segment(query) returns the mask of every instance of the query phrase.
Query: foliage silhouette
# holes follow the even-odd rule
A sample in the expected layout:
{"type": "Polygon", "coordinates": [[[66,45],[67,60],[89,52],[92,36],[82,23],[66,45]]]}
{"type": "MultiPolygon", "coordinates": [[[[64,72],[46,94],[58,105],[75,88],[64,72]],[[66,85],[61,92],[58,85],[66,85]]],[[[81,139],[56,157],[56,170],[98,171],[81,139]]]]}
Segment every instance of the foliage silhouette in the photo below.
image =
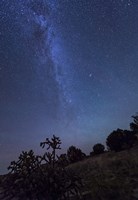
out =
{"type": "Polygon", "coordinates": [[[80,189],[82,185],[81,179],[69,169],[66,169],[63,164],[59,162],[59,158],[56,154],[56,150],[61,149],[60,146],[61,142],[59,138],[53,135],[51,139],[46,138],[45,142],[41,142],[40,145],[43,148],[48,145],[47,150],[51,150],[51,153],[47,152],[42,156],[36,156],[32,150],[28,152],[23,152],[21,153],[17,162],[13,161],[8,168],[10,171],[3,181],[2,184],[3,195],[3,199],[7,198],[8,199],[14,199],[15,196],[19,199],[39,200],[39,199],[43,200],[44,199],[49,200],[70,199],[71,195],[79,197],[80,195],[80,189]]]}
{"type": "Polygon", "coordinates": [[[106,144],[108,145],[106,146],[110,149],[108,150],[115,151],[119,151],[130,148],[134,145],[136,140],[136,136],[133,134],[131,133],[133,132],[126,130],[118,129],[114,131],[107,137],[106,144]]]}
{"type": "Polygon", "coordinates": [[[98,143],[93,146],[93,150],[94,154],[99,154],[103,153],[105,148],[104,145],[103,145],[99,143],[98,143]]]}
{"type": "Polygon", "coordinates": [[[136,116],[132,116],[133,120],[133,121],[134,122],[130,123],[130,127],[134,134],[138,134],[138,115],[134,115],[136,116]]]}
{"type": "Polygon", "coordinates": [[[25,199],[26,197],[29,199],[35,199],[39,193],[38,183],[38,181],[40,185],[40,181],[39,179],[41,175],[41,161],[39,160],[39,156],[35,156],[33,151],[31,150],[28,152],[24,152],[24,151],[21,153],[17,162],[14,161],[13,160],[8,168],[10,171],[10,172],[5,178],[3,182],[4,198],[7,197],[10,199],[11,199],[16,196],[17,198],[21,199],[25,199]]]}
{"type": "Polygon", "coordinates": [[[80,161],[86,157],[86,155],[79,149],[74,146],[70,146],[68,150],[67,151],[67,156],[70,163],[74,163],[80,161]]]}
{"type": "Polygon", "coordinates": [[[51,167],[55,167],[54,166],[56,163],[56,150],[62,149],[60,148],[61,142],[61,141],[58,136],[57,138],[54,134],[52,139],[51,137],[51,140],[48,138],[47,137],[45,141],[40,143],[40,145],[43,149],[46,145],[48,145],[47,150],[52,149],[52,150],[51,154],[50,152],[47,152],[43,155],[42,160],[47,162],[51,167]]]}

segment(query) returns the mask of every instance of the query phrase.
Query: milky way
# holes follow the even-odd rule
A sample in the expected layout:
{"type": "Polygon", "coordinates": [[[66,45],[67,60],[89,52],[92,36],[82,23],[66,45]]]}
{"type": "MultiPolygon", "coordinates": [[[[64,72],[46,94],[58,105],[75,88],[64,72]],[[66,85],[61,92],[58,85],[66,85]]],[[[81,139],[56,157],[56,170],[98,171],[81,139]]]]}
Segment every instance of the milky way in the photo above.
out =
{"type": "Polygon", "coordinates": [[[1,0],[0,5],[0,107],[0,150],[3,162],[1,171],[4,172],[9,162],[17,156],[21,150],[33,148],[38,152],[39,142],[49,135],[55,134],[61,137],[63,141],[63,151],[71,144],[76,145],[81,148],[86,152],[90,152],[93,144],[100,142],[104,143],[107,136],[113,129],[120,128],[128,128],[131,121],[131,116],[137,112],[138,104],[138,36],[138,0],[111,0],[107,1],[103,0],[37,0],[1,0]]]}
{"type": "MultiPolygon", "coordinates": [[[[60,44],[60,37],[54,25],[54,21],[52,18],[54,14],[56,14],[57,9],[56,8],[56,2],[51,3],[48,1],[22,1],[14,2],[4,1],[1,3],[4,11],[6,9],[6,13],[2,13],[2,17],[3,21],[6,20],[12,20],[10,25],[14,28],[19,29],[14,32],[10,29],[11,36],[14,37],[15,43],[19,40],[23,42],[26,49],[34,56],[35,63],[32,66],[32,70],[34,70],[38,79],[40,79],[40,81],[37,85],[38,89],[42,91],[44,96],[50,91],[50,96],[53,90],[53,95],[58,95],[59,100],[61,101],[60,104],[67,103],[71,103],[71,97],[68,91],[70,86],[70,82],[72,78],[69,73],[67,64],[63,65],[64,62],[66,62],[64,58],[60,53],[65,53],[60,44]],[[51,80],[52,87],[55,85],[55,88],[52,88],[49,85],[51,80]],[[60,57],[62,56],[62,59],[60,57]]],[[[33,80],[33,84],[37,84],[34,81],[33,80]]]]}

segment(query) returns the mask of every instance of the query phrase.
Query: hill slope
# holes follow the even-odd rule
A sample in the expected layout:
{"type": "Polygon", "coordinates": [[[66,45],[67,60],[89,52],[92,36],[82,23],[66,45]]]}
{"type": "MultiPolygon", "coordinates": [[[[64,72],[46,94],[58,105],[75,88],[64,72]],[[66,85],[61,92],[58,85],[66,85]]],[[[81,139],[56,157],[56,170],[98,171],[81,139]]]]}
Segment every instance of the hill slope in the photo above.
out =
{"type": "Polygon", "coordinates": [[[87,159],[77,163],[70,165],[69,168],[71,168],[76,172],[80,175],[79,176],[83,179],[84,186],[82,190],[83,195],[85,198],[83,199],[104,200],[109,200],[113,199],[122,200],[134,200],[138,199],[138,147],[136,147],[129,150],[124,151],[116,153],[114,152],[109,152],[96,156],[87,159]]]}

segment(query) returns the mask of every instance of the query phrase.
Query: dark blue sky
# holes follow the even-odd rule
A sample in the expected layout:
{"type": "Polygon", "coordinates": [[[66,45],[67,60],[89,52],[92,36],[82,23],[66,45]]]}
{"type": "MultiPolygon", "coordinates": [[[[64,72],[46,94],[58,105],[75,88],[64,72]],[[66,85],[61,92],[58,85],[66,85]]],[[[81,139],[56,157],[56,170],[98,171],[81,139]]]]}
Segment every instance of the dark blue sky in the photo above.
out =
{"type": "Polygon", "coordinates": [[[63,143],[62,148],[64,152],[71,145],[75,145],[79,147],[88,154],[91,150],[93,145],[98,142],[105,142],[107,136],[113,130],[117,128],[129,128],[129,124],[132,120],[131,115],[135,114],[138,110],[138,4],[138,0],[29,0],[1,0],[0,3],[0,155],[1,159],[0,164],[0,173],[4,173],[11,160],[16,159],[18,154],[23,150],[33,148],[35,152],[39,152],[39,142],[54,134],[60,137],[63,143]]]}

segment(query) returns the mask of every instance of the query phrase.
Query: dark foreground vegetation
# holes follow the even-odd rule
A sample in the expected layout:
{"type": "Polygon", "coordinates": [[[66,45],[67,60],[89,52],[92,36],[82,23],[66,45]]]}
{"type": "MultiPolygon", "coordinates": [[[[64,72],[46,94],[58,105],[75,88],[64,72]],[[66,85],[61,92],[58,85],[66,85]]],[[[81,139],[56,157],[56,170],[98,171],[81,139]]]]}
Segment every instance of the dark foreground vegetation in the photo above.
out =
{"type": "Polygon", "coordinates": [[[94,200],[108,200],[112,199],[121,200],[134,200],[138,199],[138,115],[133,116],[133,121],[130,125],[130,130],[126,130],[118,129],[112,132],[106,139],[106,143],[108,151],[105,151],[104,145],[99,143],[93,146],[93,150],[90,154],[90,156],[86,156],[82,151],[74,146],[70,146],[66,154],[57,155],[56,151],[60,149],[61,142],[59,138],[53,135],[51,139],[46,138],[46,140],[39,145],[43,148],[47,147],[44,155],[40,156],[34,154],[33,150],[26,152],[22,152],[19,157],[18,161],[13,161],[8,168],[9,172],[6,176],[1,176],[0,183],[0,199],[9,200],[15,199],[24,200],[44,200],[42,199],[51,200],[73,200],[77,199],[94,200]]]}
{"type": "Polygon", "coordinates": [[[9,167],[10,173],[4,177],[1,183],[1,199],[14,199],[14,198],[26,200],[41,200],[45,199],[48,200],[69,199],[72,195],[79,199],[80,193],[80,189],[82,185],[81,179],[70,169],[65,169],[65,164],[62,160],[61,162],[62,156],[58,157],[56,154],[56,150],[60,149],[61,142],[59,138],[54,136],[50,139],[47,138],[45,142],[40,143],[40,145],[43,149],[46,145],[48,150],[52,151],[47,152],[42,156],[36,156],[32,150],[28,152],[23,152],[21,153],[17,162],[13,161],[9,167]]]}

